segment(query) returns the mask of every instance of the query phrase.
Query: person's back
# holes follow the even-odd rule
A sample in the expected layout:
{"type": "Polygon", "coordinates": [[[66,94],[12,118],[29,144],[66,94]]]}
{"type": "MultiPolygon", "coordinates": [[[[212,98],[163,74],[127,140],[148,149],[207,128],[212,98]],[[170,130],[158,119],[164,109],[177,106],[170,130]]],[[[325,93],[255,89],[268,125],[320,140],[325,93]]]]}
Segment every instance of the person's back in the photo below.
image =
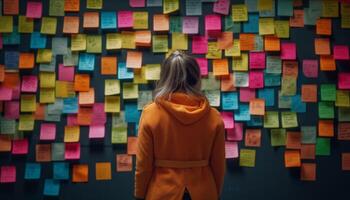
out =
{"type": "MultiPolygon", "coordinates": [[[[179,200],[183,198],[185,189],[187,189],[190,195],[193,200],[213,200],[218,199],[222,188],[225,170],[224,127],[222,120],[219,113],[216,109],[210,107],[207,99],[202,95],[184,91],[183,89],[173,91],[169,94],[164,95],[158,87],[157,94],[154,102],[144,107],[140,121],[137,158],[135,180],[135,197],[153,200],[163,199],[172,200],[179,200]]],[[[174,56],[181,56],[178,61],[187,60],[182,57],[187,55],[180,55],[173,55],[168,62],[174,62],[174,56]]],[[[163,75],[168,74],[168,79],[170,72],[166,73],[166,70],[164,70],[163,75]]],[[[187,61],[187,65],[193,63],[187,61]]],[[[191,72],[187,72],[184,74],[191,74],[191,72]]],[[[166,63],[162,65],[167,67],[166,63]]],[[[186,59],[194,59],[190,57],[186,59]]]]}

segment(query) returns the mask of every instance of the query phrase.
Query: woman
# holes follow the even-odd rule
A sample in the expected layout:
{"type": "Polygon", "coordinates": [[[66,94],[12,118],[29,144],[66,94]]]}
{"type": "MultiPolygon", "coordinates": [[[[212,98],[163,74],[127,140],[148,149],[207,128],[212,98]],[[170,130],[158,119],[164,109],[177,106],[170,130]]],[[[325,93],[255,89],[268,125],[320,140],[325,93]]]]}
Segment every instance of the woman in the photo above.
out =
{"type": "Polygon", "coordinates": [[[137,199],[156,200],[179,200],[183,199],[202,200],[218,200],[221,193],[225,171],[224,125],[219,113],[216,109],[210,107],[208,101],[201,92],[201,83],[199,66],[194,58],[177,51],[162,62],[160,79],[155,90],[154,102],[144,107],[140,120],[138,136],[138,145],[135,178],[135,190],[134,194],[137,199]]]}

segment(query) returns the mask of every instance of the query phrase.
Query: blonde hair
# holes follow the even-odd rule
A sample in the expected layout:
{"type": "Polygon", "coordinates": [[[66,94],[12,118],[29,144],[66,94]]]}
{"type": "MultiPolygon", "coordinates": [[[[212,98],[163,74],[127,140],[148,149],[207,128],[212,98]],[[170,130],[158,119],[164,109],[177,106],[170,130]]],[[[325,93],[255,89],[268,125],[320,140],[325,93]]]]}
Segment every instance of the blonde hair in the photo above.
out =
{"type": "Polygon", "coordinates": [[[154,92],[154,99],[161,98],[159,97],[171,98],[171,94],[175,92],[183,92],[190,95],[199,96],[204,96],[200,88],[201,78],[200,69],[197,62],[194,57],[188,55],[182,52],[177,50],[162,62],[161,67],[160,80],[157,82],[155,91],[154,92]]]}

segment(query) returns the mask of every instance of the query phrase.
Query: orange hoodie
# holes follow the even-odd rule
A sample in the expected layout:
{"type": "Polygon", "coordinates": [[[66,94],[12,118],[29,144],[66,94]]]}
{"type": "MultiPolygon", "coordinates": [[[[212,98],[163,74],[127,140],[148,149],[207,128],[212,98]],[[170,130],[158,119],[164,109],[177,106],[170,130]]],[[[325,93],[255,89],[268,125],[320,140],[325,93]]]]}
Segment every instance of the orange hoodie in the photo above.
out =
{"type": "Polygon", "coordinates": [[[140,120],[138,138],[138,146],[136,158],[135,187],[134,195],[138,198],[144,198],[147,200],[181,200],[186,187],[193,200],[215,200],[219,198],[223,185],[225,170],[224,125],[219,112],[215,109],[210,107],[207,98],[190,96],[183,93],[174,93],[171,97],[170,101],[164,99],[160,99],[144,107],[140,120]]]}

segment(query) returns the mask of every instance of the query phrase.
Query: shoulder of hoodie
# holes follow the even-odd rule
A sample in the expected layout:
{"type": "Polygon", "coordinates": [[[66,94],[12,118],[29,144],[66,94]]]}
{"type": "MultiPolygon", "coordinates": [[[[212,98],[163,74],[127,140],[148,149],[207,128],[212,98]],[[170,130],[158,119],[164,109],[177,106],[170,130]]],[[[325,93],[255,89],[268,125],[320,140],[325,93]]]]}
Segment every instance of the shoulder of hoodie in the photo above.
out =
{"type": "Polygon", "coordinates": [[[210,111],[208,112],[211,112],[214,117],[218,119],[215,120],[217,121],[219,126],[222,125],[224,125],[224,123],[221,116],[220,112],[215,108],[214,107],[210,107],[210,111]]]}
{"type": "Polygon", "coordinates": [[[145,105],[144,106],[142,110],[143,115],[147,113],[150,113],[158,111],[159,109],[158,105],[153,101],[154,102],[151,102],[145,105]]]}

